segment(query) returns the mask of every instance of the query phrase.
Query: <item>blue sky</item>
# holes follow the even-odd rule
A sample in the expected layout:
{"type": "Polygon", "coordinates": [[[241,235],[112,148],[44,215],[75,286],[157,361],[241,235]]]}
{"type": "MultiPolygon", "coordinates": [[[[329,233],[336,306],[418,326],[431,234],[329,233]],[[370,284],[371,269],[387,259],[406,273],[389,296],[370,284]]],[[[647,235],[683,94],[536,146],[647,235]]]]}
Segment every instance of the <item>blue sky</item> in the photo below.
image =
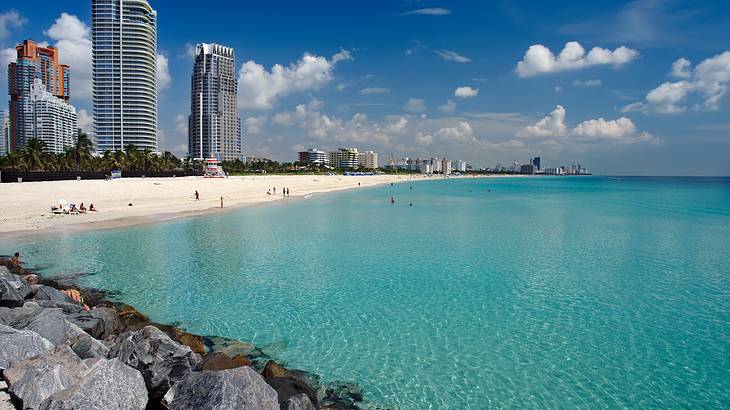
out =
{"type": "MultiPolygon", "coordinates": [[[[381,152],[381,160],[393,156],[435,156],[466,160],[479,167],[523,162],[536,155],[543,156],[543,164],[557,165],[579,161],[597,173],[659,175],[730,175],[730,95],[730,2],[665,0],[572,2],[468,1],[354,1],[228,2],[209,0],[205,11],[199,2],[150,0],[159,17],[158,46],[160,147],[183,155],[186,150],[192,46],[200,42],[217,42],[235,48],[239,78],[240,117],[244,120],[244,144],[247,154],[291,161],[299,149],[313,147],[328,149],[349,145],[381,152]]],[[[0,62],[6,67],[14,45],[27,37],[57,45],[72,70],[72,102],[81,111],[82,126],[90,127],[90,1],[54,1],[39,7],[25,1],[5,0],[0,8],[0,62]]],[[[3,110],[7,105],[6,68],[0,76],[3,110]]]]}

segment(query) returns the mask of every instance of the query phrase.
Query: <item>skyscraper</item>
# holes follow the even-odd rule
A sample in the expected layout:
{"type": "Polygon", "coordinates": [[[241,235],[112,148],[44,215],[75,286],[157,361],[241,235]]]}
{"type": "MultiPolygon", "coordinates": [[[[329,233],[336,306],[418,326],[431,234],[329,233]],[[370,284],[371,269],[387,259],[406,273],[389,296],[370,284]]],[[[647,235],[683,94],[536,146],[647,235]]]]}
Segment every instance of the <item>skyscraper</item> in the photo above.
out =
{"type": "Polygon", "coordinates": [[[8,140],[9,134],[9,119],[4,111],[0,111],[0,156],[6,155],[7,151],[8,140]]]}
{"type": "Polygon", "coordinates": [[[32,137],[36,138],[45,142],[47,151],[53,153],[63,153],[65,148],[74,144],[77,136],[77,114],[75,108],[61,99],[48,92],[41,79],[35,79],[34,83],[31,87],[31,95],[30,95],[32,118],[32,137]]]}
{"type": "Polygon", "coordinates": [[[69,66],[60,64],[58,50],[54,47],[39,47],[33,40],[26,40],[16,47],[17,57],[16,62],[11,62],[8,67],[8,90],[10,97],[9,103],[10,125],[10,135],[6,150],[11,151],[18,151],[34,134],[34,120],[32,114],[31,90],[36,80],[40,80],[48,93],[63,102],[68,102],[70,97],[69,66]]]}
{"type": "Polygon", "coordinates": [[[126,144],[133,144],[140,149],[157,150],[157,96],[156,73],[157,45],[157,14],[146,0],[92,0],[93,83],[94,131],[98,143],[97,151],[122,150],[126,144]]]}
{"type": "Polygon", "coordinates": [[[200,159],[213,156],[221,160],[234,160],[241,157],[241,133],[240,124],[237,114],[237,82],[235,70],[235,54],[232,48],[216,44],[197,44],[196,52],[191,81],[191,113],[189,119],[189,155],[194,158],[200,159]]]}

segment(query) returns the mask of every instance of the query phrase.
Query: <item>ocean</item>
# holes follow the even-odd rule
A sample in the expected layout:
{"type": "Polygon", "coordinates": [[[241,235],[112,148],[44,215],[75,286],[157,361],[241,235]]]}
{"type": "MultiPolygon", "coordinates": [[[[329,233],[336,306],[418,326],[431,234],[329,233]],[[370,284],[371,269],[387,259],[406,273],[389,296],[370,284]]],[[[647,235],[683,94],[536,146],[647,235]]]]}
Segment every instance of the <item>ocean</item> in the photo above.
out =
{"type": "Polygon", "coordinates": [[[367,399],[403,409],[568,408],[730,408],[730,178],[566,177],[434,180],[339,192],[146,225],[0,241],[0,254],[20,250],[27,265],[39,268],[45,274],[81,274],[79,284],[115,291],[115,298],[135,306],[157,322],[176,323],[194,333],[239,338],[254,343],[286,365],[321,374],[325,380],[352,380],[362,384],[367,399]]]}

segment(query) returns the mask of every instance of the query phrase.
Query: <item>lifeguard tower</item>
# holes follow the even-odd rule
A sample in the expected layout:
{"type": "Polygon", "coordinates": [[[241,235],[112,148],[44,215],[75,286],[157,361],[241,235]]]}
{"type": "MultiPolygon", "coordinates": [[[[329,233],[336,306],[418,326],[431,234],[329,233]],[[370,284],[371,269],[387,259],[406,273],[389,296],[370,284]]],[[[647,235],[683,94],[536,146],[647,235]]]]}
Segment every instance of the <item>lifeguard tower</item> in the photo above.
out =
{"type": "Polygon", "coordinates": [[[210,157],[205,160],[204,178],[225,178],[226,175],[219,163],[218,159],[214,157],[210,157]]]}

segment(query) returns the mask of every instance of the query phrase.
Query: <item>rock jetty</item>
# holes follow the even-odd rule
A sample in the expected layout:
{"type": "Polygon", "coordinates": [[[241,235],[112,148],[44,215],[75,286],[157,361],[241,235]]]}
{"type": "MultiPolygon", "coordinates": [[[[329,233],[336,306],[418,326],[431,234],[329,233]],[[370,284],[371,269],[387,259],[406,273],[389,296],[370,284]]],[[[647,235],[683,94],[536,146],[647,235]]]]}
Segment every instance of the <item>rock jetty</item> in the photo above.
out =
{"type": "Polygon", "coordinates": [[[322,384],[318,376],[304,371],[285,368],[249,343],[219,337],[194,335],[174,326],[155,323],[127,304],[105,300],[103,292],[49,280],[0,258],[0,409],[106,409],[252,409],[291,410],[385,408],[365,403],[361,389],[354,383],[322,384]]]}

